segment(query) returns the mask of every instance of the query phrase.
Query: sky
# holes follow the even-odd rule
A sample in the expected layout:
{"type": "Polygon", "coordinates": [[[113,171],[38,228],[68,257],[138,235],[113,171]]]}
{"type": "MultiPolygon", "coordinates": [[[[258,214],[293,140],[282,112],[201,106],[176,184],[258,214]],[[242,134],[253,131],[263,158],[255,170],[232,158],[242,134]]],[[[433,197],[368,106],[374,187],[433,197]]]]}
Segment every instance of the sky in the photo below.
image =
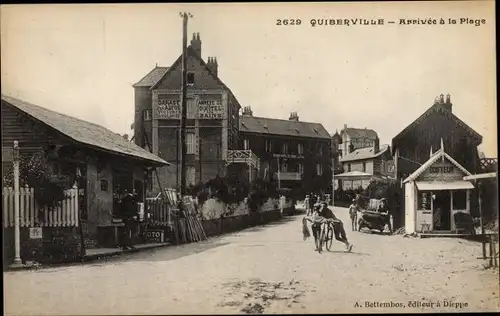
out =
{"type": "Polygon", "coordinates": [[[332,134],[345,126],[375,129],[384,145],[432,105],[436,96],[450,93],[454,114],[484,137],[480,149],[489,157],[497,157],[495,19],[494,1],[458,1],[454,2],[286,3],[202,4],[1,5],[1,82],[2,93],[63,113],[102,125],[118,133],[129,133],[134,111],[134,90],[132,86],[156,66],[170,66],[182,52],[182,21],[178,13],[185,10],[194,16],[189,20],[188,33],[199,32],[202,43],[202,57],[216,56],[219,64],[219,76],[232,91],[242,106],[251,106],[255,116],[289,119],[290,112],[297,111],[301,121],[319,122],[332,134]],[[384,25],[311,25],[310,20],[331,19],[384,19],[384,25]],[[436,20],[437,24],[400,24],[400,19],[436,20]],[[301,25],[276,25],[278,19],[301,19],[301,25]],[[461,18],[486,22],[480,25],[459,23],[461,18]],[[457,19],[457,24],[448,24],[450,18],[457,19]],[[438,24],[442,17],[447,24],[438,24]]]}

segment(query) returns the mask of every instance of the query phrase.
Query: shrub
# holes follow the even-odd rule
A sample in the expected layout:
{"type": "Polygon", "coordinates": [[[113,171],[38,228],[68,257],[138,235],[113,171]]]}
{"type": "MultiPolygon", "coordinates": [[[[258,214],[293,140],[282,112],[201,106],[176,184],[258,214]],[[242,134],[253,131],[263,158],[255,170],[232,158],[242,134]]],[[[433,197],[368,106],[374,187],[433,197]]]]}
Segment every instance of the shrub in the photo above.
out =
{"type": "MultiPolygon", "coordinates": [[[[35,198],[39,206],[42,208],[46,206],[51,207],[56,206],[58,202],[64,199],[64,190],[69,188],[68,183],[57,182],[53,180],[56,177],[47,161],[47,154],[42,150],[32,155],[20,154],[19,173],[20,173],[19,182],[21,187],[26,185],[29,187],[34,188],[35,198]]],[[[3,185],[13,187],[14,183],[13,168],[7,168],[3,180],[3,185]]]]}

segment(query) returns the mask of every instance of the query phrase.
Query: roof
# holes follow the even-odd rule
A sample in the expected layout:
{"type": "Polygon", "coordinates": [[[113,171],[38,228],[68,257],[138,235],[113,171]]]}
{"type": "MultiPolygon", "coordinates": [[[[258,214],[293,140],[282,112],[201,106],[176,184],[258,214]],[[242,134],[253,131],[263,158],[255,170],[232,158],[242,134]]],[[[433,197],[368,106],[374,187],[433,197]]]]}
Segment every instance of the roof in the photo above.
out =
{"type": "Polygon", "coordinates": [[[339,174],[334,175],[334,178],[339,178],[339,177],[343,178],[360,177],[372,177],[373,175],[371,174],[359,171],[349,171],[351,172],[346,172],[339,174]]]}
{"type": "Polygon", "coordinates": [[[240,117],[240,132],[282,135],[300,137],[321,138],[330,139],[330,135],[320,123],[316,123],[297,121],[249,116],[244,115],[240,117]]]}
{"type": "Polygon", "coordinates": [[[374,148],[372,147],[361,148],[354,151],[344,156],[340,161],[341,162],[354,161],[358,160],[371,159],[379,156],[386,152],[389,148],[389,145],[381,145],[378,152],[374,154],[374,148]]]}
{"type": "Polygon", "coordinates": [[[148,87],[148,88],[154,85],[162,78],[169,68],[170,67],[159,67],[157,66],[154,68],[145,76],[138,82],[133,85],[133,87],[148,87]]]}
{"type": "Polygon", "coordinates": [[[352,138],[366,138],[375,140],[378,136],[376,132],[374,130],[370,129],[362,128],[364,129],[354,128],[345,128],[340,132],[342,133],[346,132],[348,136],[352,138]]]}
{"type": "MultiPolygon", "coordinates": [[[[212,70],[198,53],[193,49],[190,44],[187,48],[187,55],[192,56],[199,60],[201,64],[205,69],[208,72],[215,78],[217,82],[227,90],[228,90],[231,95],[235,98],[237,103],[240,108],[241,106],[238,102],[234,94],[229,88],[212,70]]],[[[153,90],[169,72],[176,68],[182,61],[182,53],[175,62],[169,67],[156,67],[159,68],[164,68],[165,70],[161,75],[159,69],[156,77],[148,74],[144,79],[143,77],[140,82],[149,76],[152,80],[156,81],[150,86],[150,90],[153,90]]],[[[153,69],[152,73],[155,70],[153,69]]]]}
{"type": "Polygon", "coordinates": [[[408,132],[414,128],[428,117],[435,113],[439,113],[449,118],[466,131],[475,139],[476,139],[479,145],[482,141],[482,136],[472,129],[449,110],[445,109],[439,104],[435,104],[428,109],[419,117],[404,129],[397,135],[392,139],[392,149],[395,150],[398,145],[398,141],[408,132]]]}
{"type": "Polygon", "coordinates": [[[120,135],[113,132],[99,125],[82,120],[56,112],[47,109],[12,97],[2,95],[2,106],[5,102],[26,114],[30,117],[52,128],[79,143],[106,151],[148,161],[154,164],[165,165],[170,164],[159,157],[132,143],[126,140],[120,135]]]}
{"type": "Polygon", "coordinates": [[[470,177],[471,173],[462,166],[455,160],[449,155],[445,152],[443,147],[441,147],[438,151],[433,154],[429,159],[409,176],[403,181],[403,183],[410,182],[408,181],[413,181],[416,179],[424,172],[429,168],[437,161],[443,157],[449,161],[459,169],[465,174],[470,177]]]}
{"type": "Polygon", "coordinates": [[[474,187],[470,181],[460,180],[453,181],[448,181],[444,182],[438,181],[417,181],[416,183],[418,190],[423,191],[447,190],[455,190],[474,189],[474,187]]]}

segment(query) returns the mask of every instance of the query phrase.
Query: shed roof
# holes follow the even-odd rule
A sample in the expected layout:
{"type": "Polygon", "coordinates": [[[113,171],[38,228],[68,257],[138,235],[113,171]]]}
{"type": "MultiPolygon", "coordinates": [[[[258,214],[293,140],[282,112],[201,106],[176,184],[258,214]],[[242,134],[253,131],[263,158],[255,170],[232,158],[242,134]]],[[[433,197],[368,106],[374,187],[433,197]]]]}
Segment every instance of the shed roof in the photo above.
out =
{"type": "Polygon", "coordinates": [[[52,128],[79,143],[117,154],[125,155],[134,158],[147,161],[153,164],[160,165],[168,165],[169,163],[159,157],[132,143],[126,140],[120,135],[113,132],[99,125],[82,120],[47,109],[16,98],[2,95],[2,106],[6,103],[27,115],[31,118],[40,122],[52,128]]]}
{"type": "Polygon", "coordinates": [[[341,131],[345,133],[350,137],[353,138],[366,138],[375,140],[378,136],[376,132],[372,129],[362,128],[345,128],[341,131]]]}
{"type": "Polygon", "coordinates": [[[321,138],[330,139],[331,137],[324,127],[320,123],[316,123],[279,119],[250,116],[244,115],[240,117],[240,132],[256,133],[263,134],[272,134],[290,136],[298,137],[321,138]]]}
{"type": "Polygon", "coordinates": [[[379,156],[386,152],[389,148],[389,145],[381,145],[378,152],[376,154],[374,151],[374,147],[361,148],[354,151],[344,156],[339,162],[343,162],[361,160],[374,158],[379,156]]]}

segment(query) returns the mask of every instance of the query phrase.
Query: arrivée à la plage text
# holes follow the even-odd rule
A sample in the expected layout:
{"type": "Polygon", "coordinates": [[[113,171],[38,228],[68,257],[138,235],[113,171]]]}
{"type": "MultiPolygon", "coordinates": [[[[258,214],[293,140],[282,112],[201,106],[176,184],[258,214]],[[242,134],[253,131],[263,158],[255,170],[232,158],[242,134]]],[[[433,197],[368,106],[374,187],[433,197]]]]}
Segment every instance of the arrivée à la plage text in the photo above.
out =
{"type": "MultiPolygon", "coordinates": [[[[310,19],[308,24],[312,27],[333,26],[362,26],[399,25],[404,25],[408,26],[413,25],[461,25],[480,26],[486,24],[486,19],[466,18],[436,18],[431,17],[427,18],[402,18],[395,20],[390,20],[383,18],[373,18],[369,19],[365,18],[316,18],[310,19]]],[[[304,25],[302,19],[298,18],[287,18],[283,19],[276,19],[276,26],[291,26],[289,27],[304,25]]]]}

